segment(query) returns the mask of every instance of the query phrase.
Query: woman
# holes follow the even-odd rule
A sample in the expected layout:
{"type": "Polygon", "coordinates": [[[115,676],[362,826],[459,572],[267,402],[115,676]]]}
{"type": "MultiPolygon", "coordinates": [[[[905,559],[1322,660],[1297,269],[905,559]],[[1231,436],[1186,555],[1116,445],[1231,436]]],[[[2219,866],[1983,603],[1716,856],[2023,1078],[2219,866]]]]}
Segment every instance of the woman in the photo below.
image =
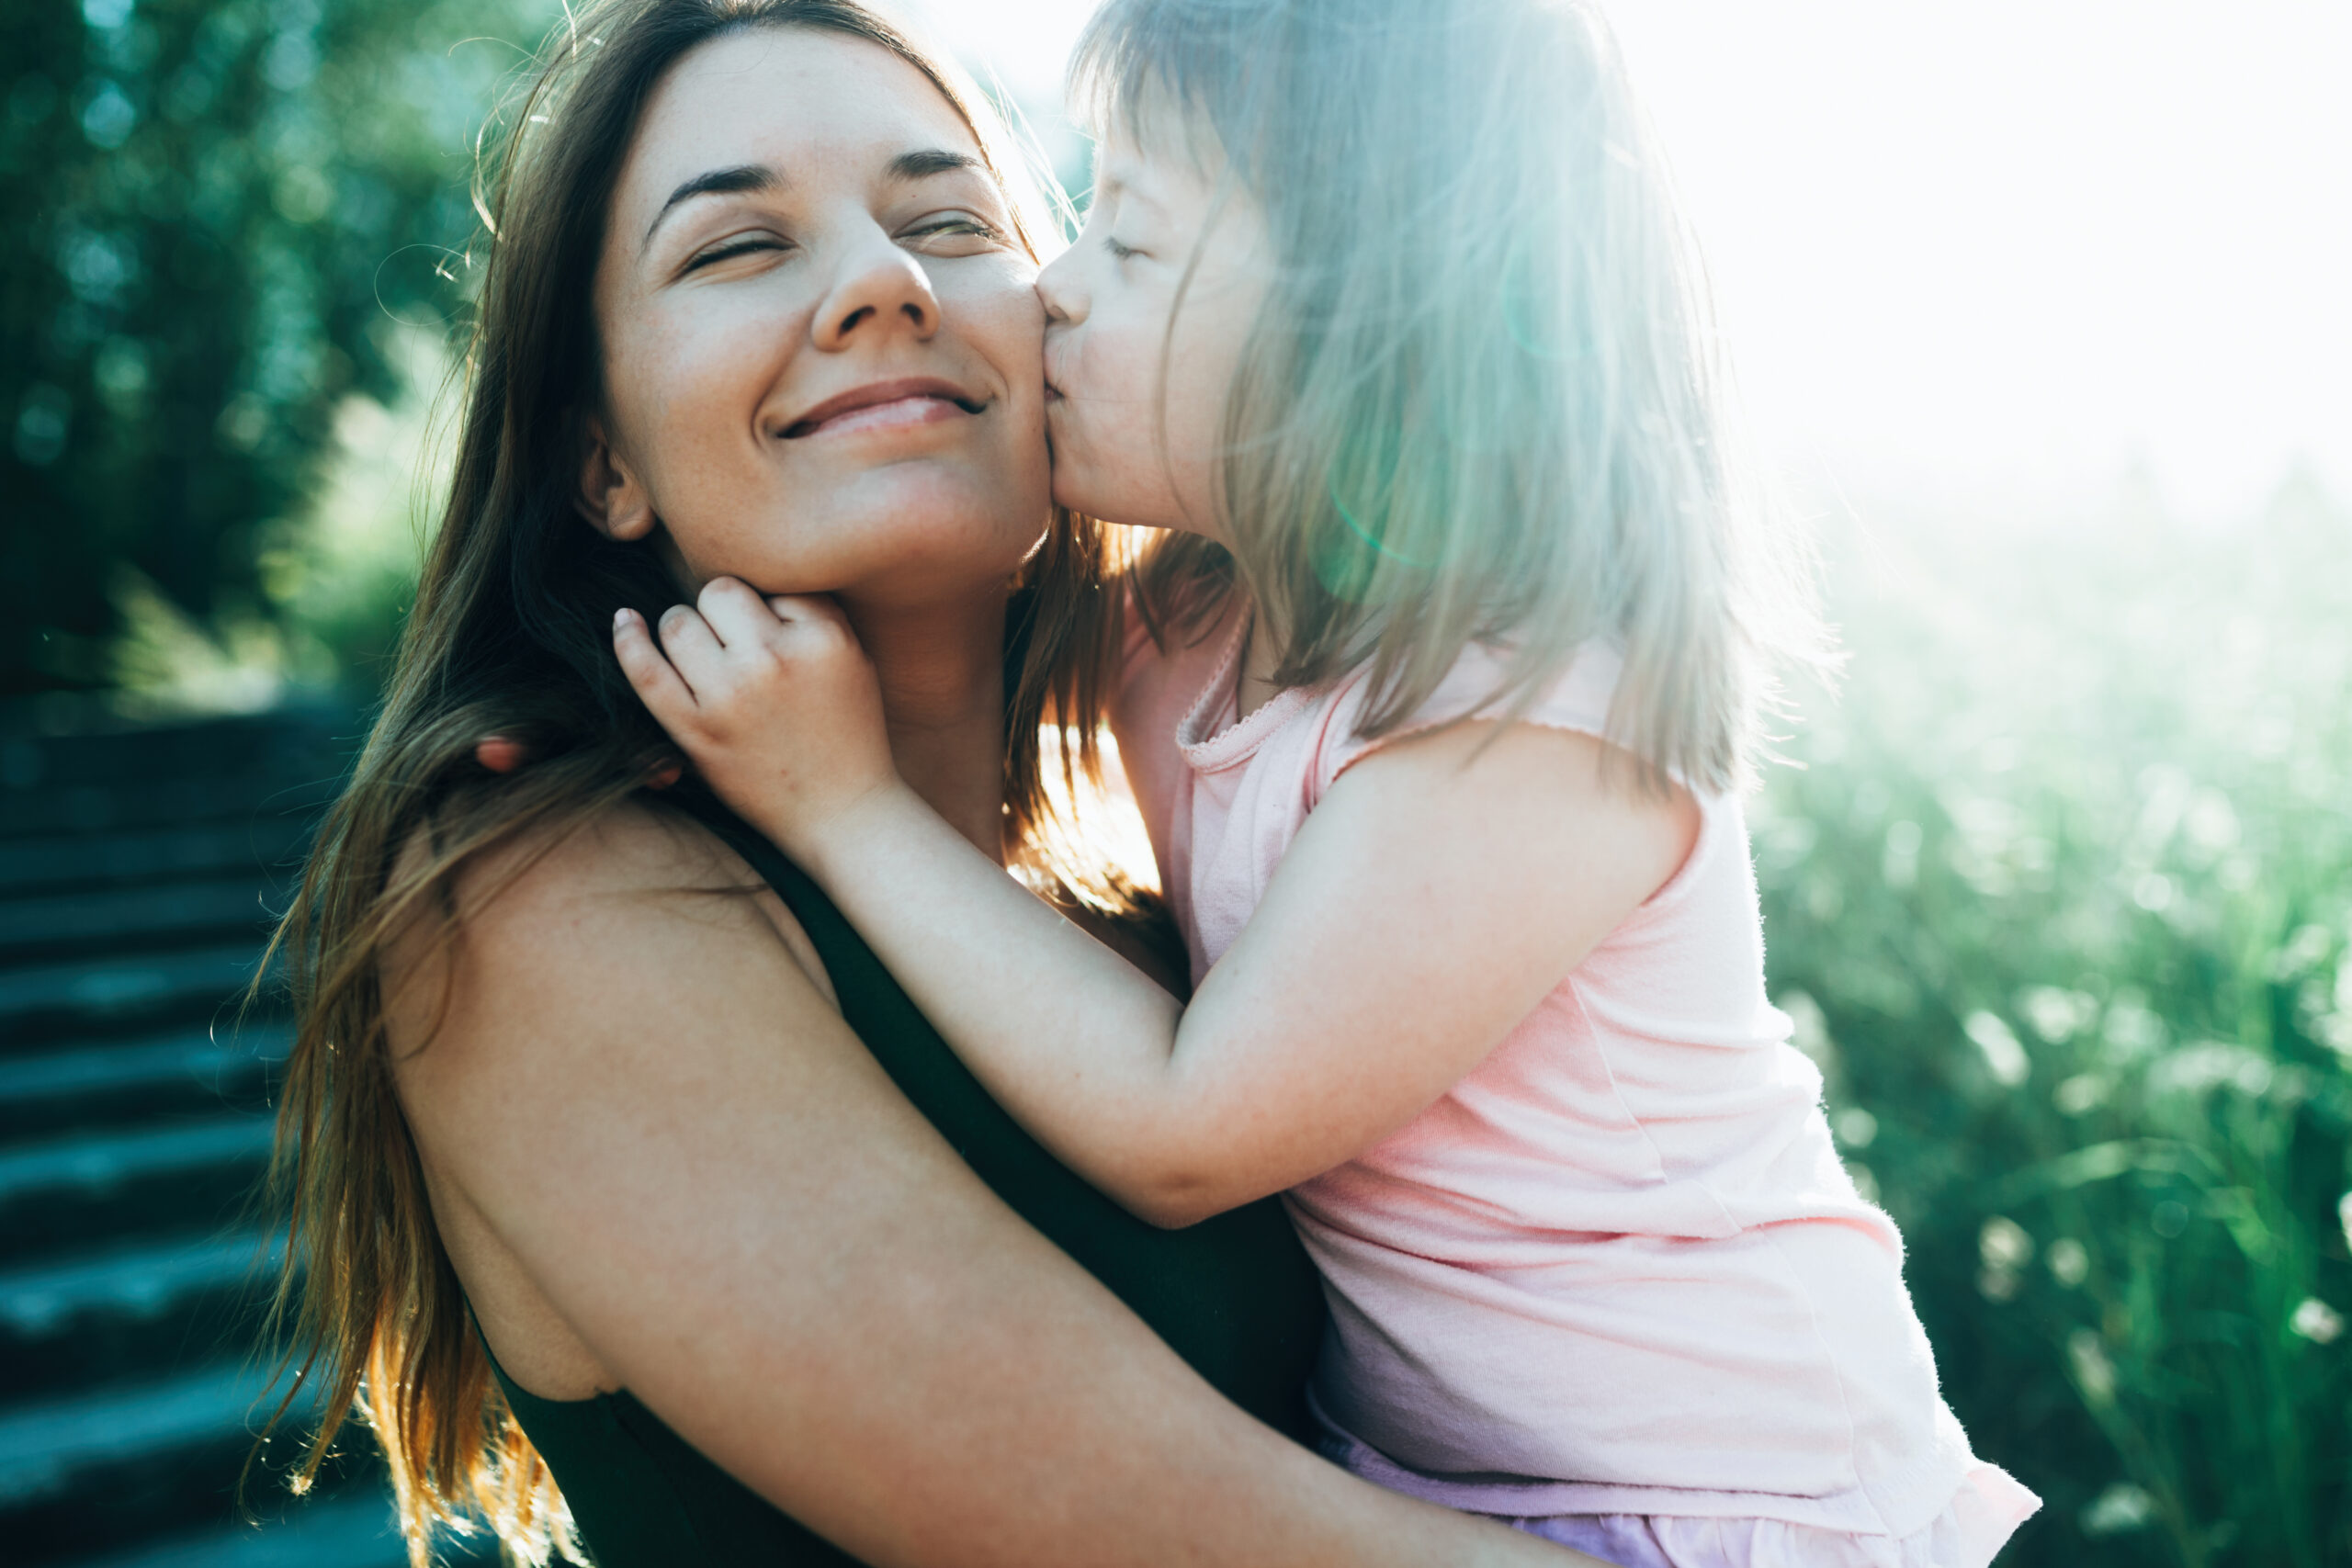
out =
{"type": "Polygon", "coordinates": [[[1063,671],[1087,666],[1101,544],[1086,524],[1048,511],[1033,233],[982,118],[941,69],[865,13],[833,0],[624,0],[581,17],[523,109],[503,174],[453,486],[384,712],[322,840],[287,931],[300,1018],[282,1123],[294,1242],[280,1304],[295,1303],[327,1412],[311,1462],[356,1407],[386,1448],[415,1562],[433,1521],[475,1507],[526,1557],[580,1535],[604,1568],[714,1561],[901,1563],[1558,1562],[1528,1539],[1369,1489],[1278,1436],[1313,1344],[1308,1275],[1271,1210],[1182,1235],[1148,1232],[1076,1185],[979,1098],[829,905],[691,788],[660,793],[662,743],[610,661],[605,632],[616,606],[652,613],[721,573],[777,592],[836,592],[882,673],[899,770],[986,851],[1023,858],[1040,811],[1035,732],[1049,697],[1085,731],[1092,694],[1063,671]],[[528,745],[534,766],[500,777],[474,762],[476,738],[493,731],[528,745]],[[1008,582],[1024,581],[1017,679],[1006,697],[1008,582]]]}

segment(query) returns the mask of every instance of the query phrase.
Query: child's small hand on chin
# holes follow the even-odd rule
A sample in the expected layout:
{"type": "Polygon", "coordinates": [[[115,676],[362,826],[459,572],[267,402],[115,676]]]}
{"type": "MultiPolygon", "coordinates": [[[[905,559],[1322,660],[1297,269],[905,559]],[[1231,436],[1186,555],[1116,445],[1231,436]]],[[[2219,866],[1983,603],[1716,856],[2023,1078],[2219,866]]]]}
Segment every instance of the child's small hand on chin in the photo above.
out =
{"type": "Polygon", "coordinates": [[[801,852],[830,821],[867,795],[897,784],[874,671],[839,607],[822,596],[763,598],[741,581],[721,576],[703,588],[695,608],[675,605],[660,620],[659,644],[640,615],[627,609],[616,613],[613,636],[616,654],[633,688],[718,795],[786,852],[801,852]]]}

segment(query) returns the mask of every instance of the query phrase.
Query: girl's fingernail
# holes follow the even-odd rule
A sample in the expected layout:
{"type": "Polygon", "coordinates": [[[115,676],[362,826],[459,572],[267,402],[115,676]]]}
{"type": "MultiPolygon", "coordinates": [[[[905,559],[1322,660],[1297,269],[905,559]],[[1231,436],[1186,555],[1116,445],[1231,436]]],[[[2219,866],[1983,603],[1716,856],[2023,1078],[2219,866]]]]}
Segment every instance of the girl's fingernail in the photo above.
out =
{"type": "Polygon", "coordinates": [[[627,607],[615,610],[613,626],[616,632],[628,625],[631,613],[627,607]]]}

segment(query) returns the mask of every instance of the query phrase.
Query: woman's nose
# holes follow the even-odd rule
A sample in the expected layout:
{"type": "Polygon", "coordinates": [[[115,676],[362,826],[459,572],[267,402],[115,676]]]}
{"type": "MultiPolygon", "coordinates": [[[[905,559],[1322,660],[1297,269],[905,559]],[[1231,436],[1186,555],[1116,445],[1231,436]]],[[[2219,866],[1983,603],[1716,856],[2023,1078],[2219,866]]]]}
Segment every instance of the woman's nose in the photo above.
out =
{"type": "Polygon", "coordinates": [[[845,258],[832,288],[820,307],[811,328],[817,348],[838,352],[858,340],[905,330],[918,340],[929,340],[938,329],[941,310],[927,276],[917,259],[879,235],[845,258]]]}
{"type": "Polygon", "coordinates": [[[1077,246],[1071,246],[1040,270],[1035,287],[1045,307],[1048,324],[1053,325],[1076,325],[1086,316],[1086,295],[1079,281],[1074,259],[1077,254],[1077,246]]]}

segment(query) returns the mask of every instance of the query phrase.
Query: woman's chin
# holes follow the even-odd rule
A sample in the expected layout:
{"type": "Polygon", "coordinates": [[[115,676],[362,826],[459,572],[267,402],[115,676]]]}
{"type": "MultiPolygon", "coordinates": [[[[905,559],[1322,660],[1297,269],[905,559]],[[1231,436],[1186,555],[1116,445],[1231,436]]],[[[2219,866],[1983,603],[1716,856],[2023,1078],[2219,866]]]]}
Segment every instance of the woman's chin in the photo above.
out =
{"type": "Polygon", "coordinates": [[[826,510],[854,517],[879,519],[897,513],[922,513],[966,526],[974,519],[1023,517],[1043,513],[1049,501],[1048,471],[1041,454],[1035,461],[1009,464],[993,454],[911,452],[838,469],[825,484],[796,480],[791,491],[796,497],[825,496],[826,510]]]}
{"type": "Polygon", "coordinates": [[[689,519],[672,517],[670,525],[687,555],[710,575],[737,575],[770,592],[827,592],[849,590],[897,598],[935,594],[950,584],[985,585],[1009,579],[1034,547],[1046,525],[1050,503],[1041,467],[1034,483],[981,482],[958,465],[912,461],[870,468],[830,486],[793,487],[802,502],[713,513],[714,527],[698,527],[689,519]]]}

